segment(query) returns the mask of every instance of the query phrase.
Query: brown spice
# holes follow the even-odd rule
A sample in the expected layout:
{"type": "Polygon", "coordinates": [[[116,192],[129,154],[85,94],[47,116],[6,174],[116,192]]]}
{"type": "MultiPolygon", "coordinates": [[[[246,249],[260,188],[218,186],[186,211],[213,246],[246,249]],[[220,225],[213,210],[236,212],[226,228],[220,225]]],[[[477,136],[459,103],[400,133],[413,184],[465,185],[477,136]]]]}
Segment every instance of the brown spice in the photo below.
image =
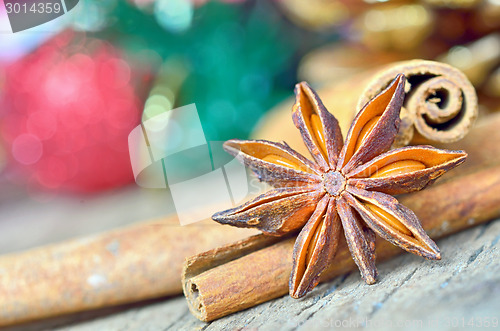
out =
{"type": "Polygon", "coordinates": [[[282,235],[301,229],[295,244],[293,254],[293,265],[289,286],[290,296],[300,298],[317,285],[321,274],[333,260],[343,228],[349,249],[367,284],[376,282],[377,272],[375,265],[375,233],[403,249],[429,259],[440,259],[439,249],[433,241],[428,237],[414,213],[388,194],[406,193],[422,189],[448,170],[463,162],[466,156],[465,152],[441,150],[426,146],[414,146],[388,151],[399,129],[399,112],[403,102],[405,79],[401,73],[388,87],[365,105],[354,120],[343,144],[339,125],[335,117],[326,110],[318,96],[305,82],[296,86],[296,102],[293,108],[293,120],[314,160],[310,161],[284,144],[261,141],[245,141],[231,140],[225,143],[224,148],[252,169],[260,179],[274,186],[274,189],[238,207],[214,214],[213,219],[221,223],[242,227],[255,227],[270,235],[282,235]]]}

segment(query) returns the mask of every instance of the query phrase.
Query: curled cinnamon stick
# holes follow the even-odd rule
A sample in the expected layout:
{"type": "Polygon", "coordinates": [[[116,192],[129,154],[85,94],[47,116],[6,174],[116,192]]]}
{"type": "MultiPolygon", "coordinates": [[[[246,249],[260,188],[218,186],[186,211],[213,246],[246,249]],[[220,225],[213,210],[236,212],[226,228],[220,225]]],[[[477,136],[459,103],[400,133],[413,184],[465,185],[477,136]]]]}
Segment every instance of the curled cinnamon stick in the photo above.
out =
{"type": "Polygon", "coordinates": [[[413,60],[393,64],[379,71],[372,76],[369,83],[365,86],[364,91],[358,101],[356,109],[358,109],[379,92],[399,73],[404,73],[408,81],[407,91],[401,117],[405,126],[400,130],[398,144],[405,145],[411,141],[415,142],[420,140],[447,143],[459,140],[467,134],[472,126],[477,116],[477,97],[473,86],[462,72],[446,64],[431,61],[413,60]]]}
{"type": "Polygon", "coordinates": [[[176,217],[170,217],[163,220],[146,222],[92,237],[77,239],[20,253],[11,254],[0,257],[0,327],[2,326],[70,313],[181,293],[181,270],[185,257],[250,235],[243,229],[224,227],[213,222],[202,222],[186,226],[180,226],[176,217]]]}

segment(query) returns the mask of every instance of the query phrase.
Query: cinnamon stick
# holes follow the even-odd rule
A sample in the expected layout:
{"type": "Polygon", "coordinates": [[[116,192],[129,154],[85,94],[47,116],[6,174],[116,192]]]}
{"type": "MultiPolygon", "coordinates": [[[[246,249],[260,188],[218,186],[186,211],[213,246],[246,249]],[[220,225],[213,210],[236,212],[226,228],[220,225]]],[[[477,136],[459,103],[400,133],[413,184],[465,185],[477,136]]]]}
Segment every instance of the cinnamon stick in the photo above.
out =
{"type": "Polygon", "coordinates": [[[411,142],[432,141],[446,143],[457,141],[461,139],[468,133],[476,118],[478,109],[477,98],[474,88],[465,75],[457,69],[446,64],[432,61],[418,60],[413,60],[393,64],[375,73],[365,87],[357,103],[356,109],[359,109],[390,82],[399,72],[403,72],[408,79],[409,89],[406,95],[401,117],[404,125],[399,134],[399,139],[396,143],[401,146],[411,142]]]}
{"type": "Polygon", "coordinates": [[[11,254],[0,257],[0,327],[13,324],[70,313],[171,295],[178,294],[182,291],[181,276],[182,263],[186,257],[250,235],[248,230],[224,227],[213,222],[207,221],[181,227],[176,217],[172,216],[162,220],[145,222],[132,226],[95,236],[77,239],[20,253],[11,254]]]}
{"type": "MultiPolygon", "coordinates": [[[[284,295],[288,292],[288,281],[292,266],[292,253],[295,237],[289,238],[274,244],[264,242],[265,249],[258,246],[268,239],[262,234],[248,239],[189,258],[185,265],[183,273],[184,292],[191,312],[201,321],[210,321],[284,295]],[[258,247],[254,250],[249,250],[241,257],[241,248],[247,246],[258,247]],[[222,261],[218,260],[219,251],[224,252],[225,257],[222,261]],[[234,259],[229,258],[234,254],[234,259]]],[[[485,169],[403,197],[400,201],[413,210],[422,222],[423,227],[432,238],[436,239],[487,221],[500,215],[500,165],[493,168],[485,169]]],[[[338,252],[330,268],[323,273],[320,281],[327,281],[337,276],[356,269],[344,239],[339,244],[338,252]]],[[[378,261],[385,260],[404,251],[377,237],[377,247],[376,252],[378,261]]]]}
{"type": "MultiPolygon", "coordinates": [[[[260,235],[203,253],[189,258],[184,267],[183,274],[183,289],[191,312],[198,318],[204,321],[210,321],[283,295],[288,292],[288,281],[292,264],[292,253],[295,237],[283,238],[278,243],[276,238],[271,238],[260,235]]],[[[446,175],[433,186],[425,190],[407,195],[400,198],[401,203],[413,210],[422,222],[424,228],[432,238],[436,239],[487,221],[500,215],[500,136],[500,114],[486,118],[477,125],[466,138],[459,142],[444,145],[445,148],[464,149],[470,153],[467,162],[446,175]]],[[[323,274],[322,282],[334,277],[356,269],[344,239],[342,239],[332,267],[323,274]]],[[[383,240],[377,239],[377,260],[387,259],[404,251],[383,240]]]]}
{"type": "MultiPolygon", "coordinates": [[[[405,100],[401,113],[402,124],[394,145],[401,146],[411,142],[416,143],[432,141],[436,142],[447,143],[460,140],[468,133],[477,116],[477,98],[474,88],[464,74],[458,70],[446,64],[432,61],[420,60],[412,60],[390,64],[352,76],[341,82],[334,82],[319,89],[318,93],[328,110],[338,118],[344,136],[357,111],[380,91],[384,89],[393,78],[399,73],[404,73],[408,80],[405,100]]],[[[300,136],[293,124],[290,115],[292,102],[288,99],[263,119],[262,124],[254,134],[254,138],[271,140],[275,141],[284,140],[293,148],[302,153],[307,153],[303,146],[300,136]],[[282,123],[278,128],[274,123],[282,123]]]]}

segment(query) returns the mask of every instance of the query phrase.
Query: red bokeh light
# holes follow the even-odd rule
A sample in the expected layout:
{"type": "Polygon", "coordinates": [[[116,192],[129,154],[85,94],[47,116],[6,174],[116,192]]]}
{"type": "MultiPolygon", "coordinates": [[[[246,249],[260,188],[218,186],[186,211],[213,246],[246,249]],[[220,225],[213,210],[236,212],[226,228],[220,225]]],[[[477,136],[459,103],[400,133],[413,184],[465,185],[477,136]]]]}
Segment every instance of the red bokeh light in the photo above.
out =
{"type": "Polygon", "coordinates": [[[133,182],[133,178],[128,151],[127,138],[130,131],[139,123],[142,106],[132,80],[147,73],[134,71],[121,53],[108,43],[66,31],[27,56],[8,66],[5,71],[5,84],[1,102],[1,132],[6,143],[11,167],[26,178],[28,183],[34,183],[48,189],[81,192],[93,192],[121,186],[133,182]]]}

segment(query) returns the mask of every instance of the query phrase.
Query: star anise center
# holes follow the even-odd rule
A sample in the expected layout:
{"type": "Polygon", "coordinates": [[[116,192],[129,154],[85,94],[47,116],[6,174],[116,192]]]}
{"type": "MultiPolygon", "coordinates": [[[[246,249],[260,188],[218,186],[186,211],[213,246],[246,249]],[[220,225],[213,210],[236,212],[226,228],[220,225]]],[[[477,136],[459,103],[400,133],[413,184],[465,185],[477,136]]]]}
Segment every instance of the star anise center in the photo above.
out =
{"type": "Polygon", "coordinates": [[[375,234],[412,253],[431,259],[440,259],[439,248],[426,234],[415,214],[391,196],[419,190],[431,183],[448,170],[463,162],[467,156],[465,152],[441,150],[428,146],[414,146],[390,150],[399,128],[400,122],[399,116],[404,97],[405,78],[401,73],[390,83],[388,87],[365,105],[356,116],[348,132],[344,144],[338,122],[332,114],[328,112],[315,92],[305,82],[296,86],[296,101],[292,113],[293,120],[314,160],[309,160],[292,149],[287,144],[258,140],[246,141],[230,140],[223,145],[225,149],[252,169],[260,179],[276,188],[240,206],[214,214],[212,218],[221,223],[244,227],[255,227],[270,235],[282,235],[301,229],[294,246],[292,271],[289,284],[291,297],[301,298],[319,283],[321,273],[331,264],[343,231],[347,245],[367,284],[373,284],[377,277],[375,262],[375,234]]]}
{"type": "Polygon", "coordinates": [[[344,176],[338,171],[330,171],[323,174],[323,185],[327,193],[332,196],[335,197],[339,196],[345,189],[346,185],[346,180],[344,176]]]}

